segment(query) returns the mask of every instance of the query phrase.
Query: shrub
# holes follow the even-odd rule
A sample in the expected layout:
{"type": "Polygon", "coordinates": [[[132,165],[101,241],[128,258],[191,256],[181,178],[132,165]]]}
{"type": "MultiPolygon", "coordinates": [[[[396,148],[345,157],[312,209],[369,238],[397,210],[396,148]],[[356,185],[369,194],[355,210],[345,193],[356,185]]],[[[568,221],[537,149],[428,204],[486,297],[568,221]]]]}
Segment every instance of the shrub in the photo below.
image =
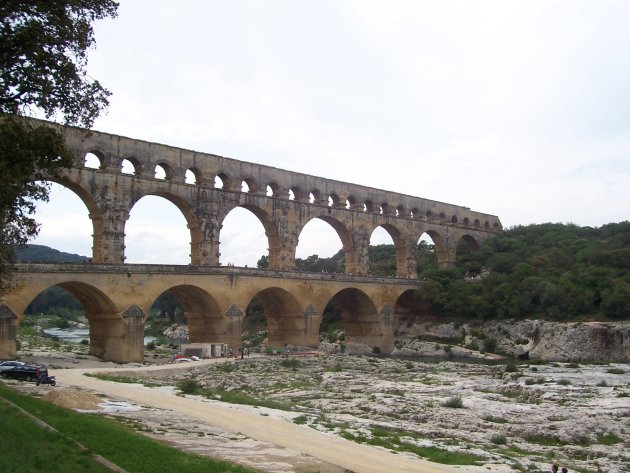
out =
{"type": "Polygon", "coordinates": [[[517,368],[516,364],[512,363],[508,363],[506,366],[504,371],[507,373],[510,372],[516,372],[518,368],[517,368]]]}
{"type": "Polygon", "coordinates": [[[491,338],[487,338],[483,340],[483,347],[486,352],[493,353],[495,352],[497,345],[497,343],[495,339],[491,338]]]}
{"type": "Polygon", "coordinates": [[[286,358],[281,361],[281,366],[295,370],[300,366],[300,364],[298,360],[294,358],[286,358]]]}
{"type": "Polygon", "coordinates": [[[445,400],[442,404],[443,407],[454,408],[462,408],[464,407],[462,398],[459,396],[454,396],[445,400]]]}
{"type": "Polygon", "coordinates": [[[197,380],[193,379],[186,379],[188,380],[183,380],[177,383],[177,388],[184,394],[198,394],[201,390],[201,385],[197,380]]]}
{"type": "Polygon", "coordinates": [[[499,434],[493,434],[490,439],[492,443],[499,445],[506,445],[507,443],[507,438],[505,435],[499,434]]]}
{"type": "Polygon", "coordinates": [[[616,374],[623,374],[626,372],[622,369],[618,368],[609,368],[608,370],[607,368],[607,373],[616,374]]]}
{"type": "Polygon", "coordinates": [[[302,415],[298,416],[293,419],[293,423],[297,424],[298,425],[302,425],[307,423],[307,416],[305,415],[302,415]]]}
{"type": "Polygon", "coordinates": [[[149,350],[154,350],[156,346],[155,343],[155,341],[151,341],[146,344],[146,348],[149,350]]]}
{"type": "Polygon", "coordinates": [[[601,387],[608,387],[608,383],[604,380],[601,381],[596,384],[596,386],[601,387]]]}
{"type": "Polygon", "coordinates": [[[560,385],[565,386],[573,384],[571,382],[571,381],[565,378],[561,378],[557,383],[560,385]]]}

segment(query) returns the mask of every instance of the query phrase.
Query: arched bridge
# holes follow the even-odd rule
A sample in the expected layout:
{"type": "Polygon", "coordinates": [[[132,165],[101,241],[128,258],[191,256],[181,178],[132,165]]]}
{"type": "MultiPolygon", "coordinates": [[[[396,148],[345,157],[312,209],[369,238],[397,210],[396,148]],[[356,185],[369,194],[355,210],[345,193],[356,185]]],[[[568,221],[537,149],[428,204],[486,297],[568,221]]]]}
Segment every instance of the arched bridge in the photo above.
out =
{"type": "Polygon", "coordinates": [[[454,264],[457,245],[462,239],[473,249],[502,228],[498,217],[459,206],[212,155],[103,133],[41,122],[57,128],[76,157],[76,165],[54,181],[74,191],[87,206],[93,229],[92,263],[83,265],[17,265],[13,280],[0,297],[0,358],[14,356],[17,322],[30,302],[43,290],[56,284],[67,289],[81,301],[89,318],[92,353],[117,361],[140,361],[143,352],[141,330],[150,305],[164,290],[173,290],[185,307],[192,341],[222,341],[238,346],[243,312],[253,296],[260,298],[268,318],[270,343],[316,344],[321,313],[333,297],[342,308],[347,336],[388,351],[393,347],[392,316],[417,283],[415,249],[421,236],[426,232],[433,240],[438,263],[442,268],[454,264]],[[190,233],[190,264],[186,266],[125,265],[125,224],[135,203],[147,195],[161,196],[176,205],[185,217],[190,233]],[[220,267],[220,233],[225,216],[236,207],[248,208],[262,223],[269,243],[269,271],[220,267]],[[329,223],[339,236],[345,255],[345,275],[325,275],[296,272],[295,255],[301,231],[315,217],[329,223]],[[396,278],[385,279],[369,277],[368,247],[371,233],[380,226],[390,234],[396,249],[396,278]],[[99,158],[98,169],[84,166],[88,153],[99,158]]]}

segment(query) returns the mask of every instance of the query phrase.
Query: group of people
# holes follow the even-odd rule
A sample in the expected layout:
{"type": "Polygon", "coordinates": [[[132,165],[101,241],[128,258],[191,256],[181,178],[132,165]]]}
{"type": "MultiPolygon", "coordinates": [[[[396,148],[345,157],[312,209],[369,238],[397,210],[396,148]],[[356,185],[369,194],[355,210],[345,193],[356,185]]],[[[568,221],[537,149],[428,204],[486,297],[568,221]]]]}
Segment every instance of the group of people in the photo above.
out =
{"type": "Polygon", "coordinates": [[[568,469],[566,467],[562,467],[562,468],[563,469],[559,470],[559,466],[557,464],[553,464],[551,468],[551,473],[557,473],[560,471],[563,473],[568,473],[568,469]]]}

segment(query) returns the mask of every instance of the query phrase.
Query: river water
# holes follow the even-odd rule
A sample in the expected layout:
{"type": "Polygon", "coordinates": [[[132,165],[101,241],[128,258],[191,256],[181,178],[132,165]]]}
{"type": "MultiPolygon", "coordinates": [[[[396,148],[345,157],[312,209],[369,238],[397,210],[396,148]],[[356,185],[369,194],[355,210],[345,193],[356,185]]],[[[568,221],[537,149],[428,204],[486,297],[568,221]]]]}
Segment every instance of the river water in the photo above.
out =
{"type": "MultiPolygon", "coordinates": [[[[89,340],[89,328],[49,328],[42,331],[47,336],[54,337],[66,342],[78,344],[83,340],[89,340]]],[[[157,337],[148,336],[144,336],[144,344],[154,341],[157,337]]]]}

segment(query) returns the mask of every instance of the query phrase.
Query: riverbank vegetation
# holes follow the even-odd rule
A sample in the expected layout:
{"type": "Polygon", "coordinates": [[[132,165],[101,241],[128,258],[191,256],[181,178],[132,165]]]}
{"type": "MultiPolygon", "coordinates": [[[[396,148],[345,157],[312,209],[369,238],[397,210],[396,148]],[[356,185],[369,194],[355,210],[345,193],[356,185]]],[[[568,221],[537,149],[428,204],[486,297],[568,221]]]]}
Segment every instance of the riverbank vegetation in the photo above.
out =
{"type": "Polygon", "coordinates": [[[560,224],[549,224],[521,226],[510,229],[484,242],[478,252],[460,251],[457,267],[445,270],[431,269],[420,270],[424,283],[418,291],[418,299],[431,303],[431,310],[438,315],[483,319],[536,318],[567,321],[583,318],[612,319],[624,319],[630,315],[630,221],[594,228],[560,224]]]}

